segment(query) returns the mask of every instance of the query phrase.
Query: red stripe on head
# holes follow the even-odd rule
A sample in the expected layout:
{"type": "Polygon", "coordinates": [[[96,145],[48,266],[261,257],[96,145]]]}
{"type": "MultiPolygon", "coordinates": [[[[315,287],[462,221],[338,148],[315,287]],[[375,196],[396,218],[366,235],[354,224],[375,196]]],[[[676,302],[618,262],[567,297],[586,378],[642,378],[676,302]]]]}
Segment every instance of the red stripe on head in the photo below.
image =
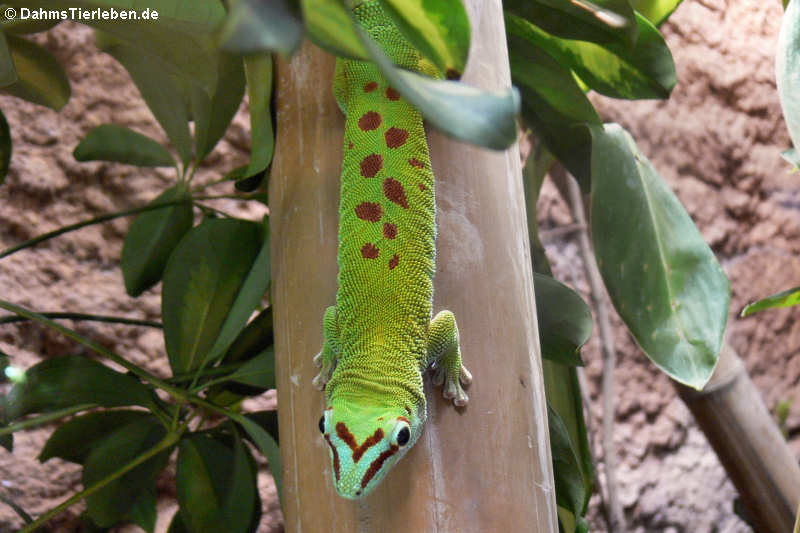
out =
{"type": "Polygon", "coordinates": [[[383,465],[384,462],[396,453],[400,448],[396,445],[392,445],[389,449],[378,456],[370,465],[361,481],[361,485],[362,489],[366,487],[369,482],[377,473],[383,465]]]}
{"type": "Polygon", "coordinates": [[[335,447],[331,441],[328,435],[325,435],[325,439],[330,447],[332,451],[333,455],[333,465],[335,477],[338,483],[340,476],[340,463],[338,453],[335,447]]]}
{"type": "Polygon", "coordinates": [[[384,436],[384,431],[379,427],[375,432],[375,433],[366,439],[357,449],[353,450],[353,459],[354,463],[359,461],[362,456],[368,449],[382,440],[384,436]]]}

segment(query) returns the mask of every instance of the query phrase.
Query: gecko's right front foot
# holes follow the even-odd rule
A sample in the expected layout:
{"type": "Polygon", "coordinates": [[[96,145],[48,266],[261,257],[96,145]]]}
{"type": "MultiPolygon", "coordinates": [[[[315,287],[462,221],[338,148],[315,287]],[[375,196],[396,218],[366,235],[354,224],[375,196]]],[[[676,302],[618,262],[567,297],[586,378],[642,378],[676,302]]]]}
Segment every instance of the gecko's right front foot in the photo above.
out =
{"type": "Polygon", "coordinates": [[[313,361],[316,367],[320,367],[320,372],[312,379],[312,385],[319,390],[323,390],[328,382],[331,378],[336,365],[335,364],[335,358],[325,358],[322,351],[314,356],[313,361]]]}

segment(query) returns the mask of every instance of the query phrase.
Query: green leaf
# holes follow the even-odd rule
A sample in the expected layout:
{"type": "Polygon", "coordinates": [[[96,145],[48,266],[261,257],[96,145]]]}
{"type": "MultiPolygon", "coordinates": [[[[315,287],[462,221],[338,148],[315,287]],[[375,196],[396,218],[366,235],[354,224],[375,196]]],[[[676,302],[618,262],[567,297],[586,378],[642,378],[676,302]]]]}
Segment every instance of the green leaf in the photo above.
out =
{"type": "Polygon", "coordinates": [[[590,309],[580,296],[567,286],[546,275],[534,273],[534,283],[538,322],[543,357],[562,364],[583,366],[580,356],[580,349],[591,336],[593,321],[590,309]]]}
{"type": "Polygon", "coordinates": [[[520,101],[518,92],[513,87],[502,91],[484,91],[455,81],[435,80],[393,66],[389,59],[373,41],[361,30],[363,43],[387,80],[396,89],[436,128],[453,138],[481,146],[499,150],[504,149],[516,140],[516,116],[519,111],[520,101]]]}
{"type": "Polygon", "coordinates": [[[800,304],[800,287],[796,287],[774,294],[768,297],[746,305],[742,311],[740,316],[745,317],[767,309],[780,308],[792,306],[800,304]]]}
{"type": "Polygon", "coordinates": [[[249,359],[257,355],[273,344],[274,336],[272,307],[270,306],[263,310],[252,320],[247,325],[236,338],[229,348],[222,361],[222,365],[249,359]]]}
{"type": "Polygon", "coordinates": [[[557,504],[570,510],[577,516],[581,516],[586,498],[583,474],[577,456],[573,448],[568,429],[555,410],[548,405],[548,422],[557,504]]]}
{"type": "Polygon", "coordinates": [[[155,486],[151,489],[147,489],[140,495],[126,515],[126,519],[137,525],[148,533],[154,533],[157,517],[157,500],[155,490],[155,486]]]}
{"type": "MultiPolygon", "coordinates": [[[[273,438],[276,443],[279,443],[279,431],[277,411],[273,410],[264,410],[245,414],[247,415],[244,416],[259,426],[269,434],[273,438]]],[[[248,439],[257,447],[257,443],[247,434],[248,439]]]]}
{"type": "Polygon", "coordinates": [[[187,526],[181,514],[180,508],[173,516],[172,520],[168,529],[167,533],[193,533],[187,526]]]}
{"type": "Polygon", "coordinates": [[[9,125],[8,124],[4,114],[0,110],[0,185],[3,184],[7,175],[10,165],[12,150],[12,142],[9,125]]]}
{"type": "Polygon", "coordinates": [[[718,357],[727,318],[730,294],[728,280],[713,254],[679,201],[623,128],[615,124],[608,124],[603,129],[595,128],[592,162],[593,175],[591,200],[592,234],[598,265],[607,289],[617,311],[639,344],[654,363],[677,381],[698,389],[702,388],[711,376],[718,357]]]}
{"type": "MultiPolygon", "coordinates": [[[[257,258],[264,258],[260,252],[264,244],[263,227],[256,223],[234,219],[207,219],[187,233],[170,256],[163,277],[162,311],[167,352],[173,373],[177,375],[197,369],[207,360],[212,347],[221,354],[229,345],[217,340],[223,332],[232,341],[244,325],[255,304],[249,310],[238,328],[244,308],[256,299],[254,292],[266,283],[256,278],[264,275],[253,270],[257,258]]],[[[259,301],[263,292],[256,297],[259,301]]]]}
{"type": "Polygon", "coordinates": [[[683,0],[632,0],[631,3],[634,9],[651,22],[655,26],[660,26],[674,11],[683,0]]]}
{"type": "Polygon", "coordinates": [[[800,70],[800,2],[796,1],[789,3],[783,16],[777,44],[776,59],[776,79],[779,99],[789,133],[794,147],[800,147],[800,78],[798,74],[800,70]]]}
{"type": "Polygon", "coordinates": [[[103,51],[111,55],[126,69],[145,102],[177,150],[185,166],[192,157],[192,141],[188,123],[189,118],[187,110],[188,104],[185,92],[186,83],[169,73],[166,65],[157,56],[147,55],[133,46],[122,43],[110,35],[102,32],[96,32],[97,45],[103,51]]]}
{"type": "MultiPolygon", "coordinates": [[[[134,421],[112,432],[94,447],[86,458],[83,470],[82,479],[83,486],[87,488],[103,480],[124,465],[132,461],[158,444],[166,435],[166,430],[155,417],[149,416],[143,419],[134,421]]],[[[87,514],[98,526],[109,527],[120,521],[130,513],[145,492],[154,490],[155,478],[166,465],[172,448],[168,448],[122,475],[86,497],[87,514]]]]}
{"type": "Polygon", "coordinates": [[[382,7],[393,19],[396,25],[413,46],[436,65],[441,73],[449,79],[456,79],[464,72],[470,45],[470,25],[468,17],[461,0],[381,0],[382,7]]]}
{"type": "Polygon", "coordinates": [[[28,18],[24,19],[18,17],[12,20],[7,19],[0,21],[0,28],[4,34],[16,34],[20,35],[37,33],[49,30],[59,24],[62,20],[58,19],[51,20],[28,18]]]}
{"type": "Polygon", "coordinates": [[[533,272],[547,275],[552,277],[552,271],[538,233],[537,204],[541,188],[547,173],[555,160],[552,154],[540,143],[536,143],[529,154],[522,171],[525,202],[526,203],[527,225],[530,243],[533,272]]]}
{"type": "Polygon", "coordinates": [[[15,83],[18,79],[12,56],[4,33],[0,31],[0,87],[4,87],[15,83]]]}
{"type": "Polygon", "coordinates": [[[38,459],[42,463],[54,457],[79,464],[83,464],[92,449],[109,434],[119,428],[151,416],[145,411],[119,410],[97,411],[73,418],[59,426],[52,434],[39,454],[38,459]]]}
{"type": "Polygon", "coordinates": [[[179,185],[166,190],[148,205],[183,199],[187,202],[145,212],[138,216],[131,225],[124,242],[121,258],[121,265],[127,294],[136,297],[160,281],[169,258],[172,252],[186,233],[191,229],[193,222],[193,212],[191,200],[186,191],[179,185]]]}
{"type": "Polygon", "coordinates": [[[240,0],[231,10],[221,30],[220,37],[221,47],[226,50],[243,54],[278,52],[284,55],[290,55],[298,48],[302,40],[303,27],[301,23],[287,5],[286,0],[275,0],[268,2],[256,0],[240,0]]]}
{"type": "Polygon", "coordinates": [[[617,41],[629,45],[634,43],[638,35],[638,28],[634,21],[634,14],[625,0],[612,0],[608,2],[594,2],[582,0],[573,1],[565,0],[504,0],[503,5],[506,12],[523,18],[557,37],[601,43],[617,41]]]}
{"type": "Polygon", "coordinates": [[[174,166],[175,163],[168,151],[151,138],[122,126],[111,124],[105,124],[92,129],[81,141],[72,154],[76,160],[81,162],[102,160],[123,163],[143,167],[174,166]]]}
{"type": "Polygon", "coordinates": [[[589,42],[567,40],[550,35],[529,21],[520,22],[516,34],[547,51],[560,65],[572,69],[578,77],[592,89],[607,96],[630,99],[649,98],[667,98],[676,82],[675,66],[669,49],[657,29],[641,15],[637,15],[639,36],[634,46],[618,42],[611,42],[601,45],[589,42]]]}
{"type": "Polygon", "coordinates": [[[269,347],[255,357],[251,359],[238,368],[235,372],[225,377],[231,382],[248,386],[253,388],[251,393],[242,392],[243,395],[255,395],[276,387],[275,380],[274,355],[274,347],[269,347]]]}
{"type": "Polygon", "coordinates": [[[506,22],[512,78],[522,95],[522,113],[526,123],[587,190],[591,182],[591,134],[585,124],[601,124],[600,119],[584,92],[575,81],[570,71],[561,65],[541,49],[524,38],[528,30],[528,22],[507,13],[506,22]]]}
{"type": "Polygon", "coordinates": [[[244,96],[245,80],[243,61],[240,56],[220,52],[218,62],[219,69],[216,89],[211,97],[197,85],[191,87],[192,108],[195,124],[195,157],[197,161],[202,161],[212,150],[226,131],[239,107],[244,96]]]}
{"type": "Polygon", "coordinates": [[[176,488],[183,519],[192,533],[216,533],[223,530],[232,533],[246,533],[250,527],[257,491],[255,475],[246,451],[239,438],[235,438],[232,448],[206,434],[195,434],[180,441],[177,465],[176,488]]]}
{"type": "Polygon", "coordinates": [[[273,79],[273,68],[271,56],[267,55],[258,55],[245,58],[245,69],[250,107],[251,137],[251,159],[242,177],[252,177],[264,171],[271,164],[274,148],[274,135],[270,105],[273,79]]]}
{"type": "Polygon", "coordinates": [[[83,404],[95,404],[106,407],[135,405],[150,406],[152,402],[150,389],[131,376],[117,372],[102,364],[84,357],[75,355],[47,359],[26,370],[24,381],[13,386],[6,399],[7,419],[11,421],[30,413],[41,413],[83,404]]]}
{"type": "Polygon", "coordinates": [[[240,425],[268,461],[269,468],[273,475],[274,480],[279,499],[282,501],[283,493],[282,488],[280,452],[276,438],[271,435],[260,423],[260,419],[252,419],[246,416],[235,414],[237,415],[229,417],[240,425]]]}
{"type": "MultiPolygon", "coordinates": [[[[3,92],[34,103],[48,107],[58,111],[66,104],[69,99],[71,90],[69,82],[63,70],[55,58],[44,48],[26,39],[13,35],[5,35],[17,76],[17,81],[2,88],[3,92]]],[[[5,81],[11,80],[6,72],[5,81]]]]}
{"type": "Polygon", "coordinates": [[[336,55],[357,59],[367,59],[369,55],[358,35],[353,29],[349,12],[340,0],[302,0],[301,4],[304,23],[309,38],[317,45],[336,55]]]}

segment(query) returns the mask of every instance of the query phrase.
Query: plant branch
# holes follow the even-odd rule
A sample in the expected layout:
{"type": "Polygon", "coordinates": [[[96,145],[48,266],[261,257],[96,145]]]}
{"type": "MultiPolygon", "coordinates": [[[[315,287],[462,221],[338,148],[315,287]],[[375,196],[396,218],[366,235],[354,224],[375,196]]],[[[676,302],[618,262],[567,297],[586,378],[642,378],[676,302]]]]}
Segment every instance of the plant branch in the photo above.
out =
{"type": "Polygon", "coordinates": [[[31,428],[48,423],[96,406],[96,404],[89,403],[70,407],[59,410],[9,425],[4,427],[0,427],[0,436],[31,428]]]}
{"type": "Polygon", "coordinates": [[[77,230],[87,226],[102,223],[111,220],[173,205],[177,205],[186,202],[186,199],[171,201],[161,202],[123,211],[103,215],[77,223],[62,227],[58,229],[38,236],[6,249],[0,252],[0,259],[8,256],[16,252],[69,232],[77,230]]]}
{"type": "MultiPolygon", "coordinates": [[[[156,328],[163,328],[163,325],[159,322],[121,317],[88,314],[68,312],[39,312],[38,314],[50,319],[67,319],[79,321],[91,321],[109,323],[116,323],[130,325],[144,326],[156,328]]],[[[31,320],[30,318],[21,316],[0,317],[0,325],[31,320]]]]}

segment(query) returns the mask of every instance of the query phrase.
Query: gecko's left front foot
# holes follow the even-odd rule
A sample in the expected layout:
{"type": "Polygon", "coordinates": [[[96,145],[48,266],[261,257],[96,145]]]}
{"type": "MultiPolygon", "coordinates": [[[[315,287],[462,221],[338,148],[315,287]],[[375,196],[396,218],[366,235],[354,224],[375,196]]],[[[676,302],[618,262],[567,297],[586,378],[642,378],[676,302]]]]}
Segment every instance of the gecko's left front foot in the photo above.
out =
{"type": "Polygon", "coordinates": [[[431,322],[428,335],[428,361],[433,372],[432,382],[437,386],[443,385],[443,398],[453,401],[454,405],[461,407],[467,405],[469,399],[462,387],[469,385],[472,381],[472,375],[462,363],[459,344],[459,336],[454,314],[449,311],[441,311],[431,322]]]}

